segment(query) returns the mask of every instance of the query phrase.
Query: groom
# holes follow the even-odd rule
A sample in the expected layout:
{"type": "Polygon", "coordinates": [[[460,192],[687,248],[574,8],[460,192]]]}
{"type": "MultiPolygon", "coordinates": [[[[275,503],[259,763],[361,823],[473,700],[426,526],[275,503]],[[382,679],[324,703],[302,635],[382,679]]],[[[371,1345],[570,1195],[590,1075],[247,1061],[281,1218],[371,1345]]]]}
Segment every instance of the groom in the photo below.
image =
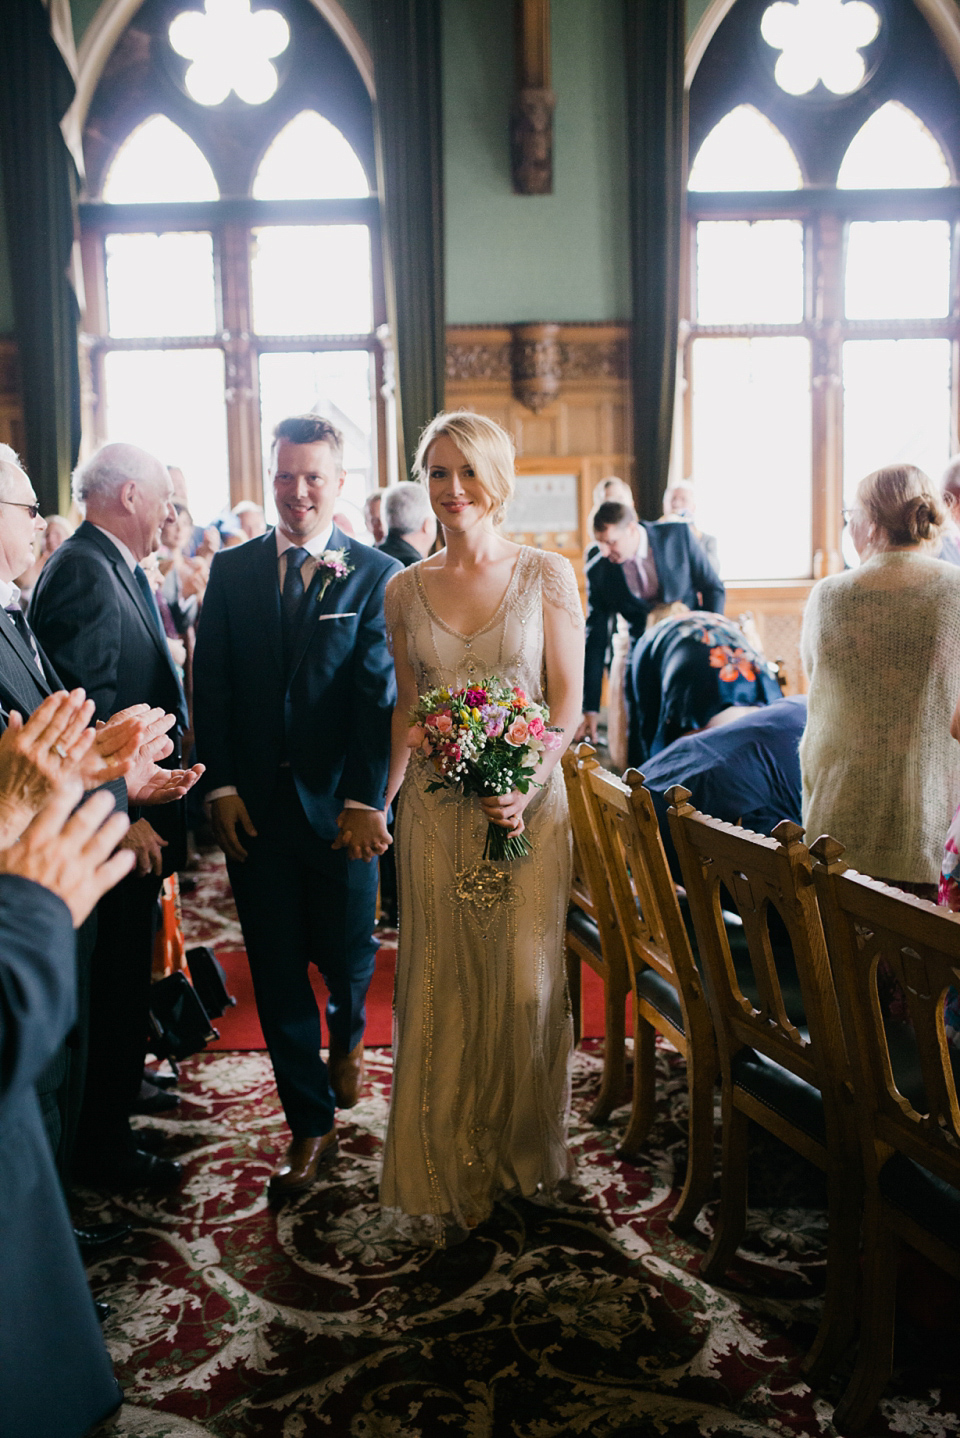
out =
{"type": "Polygon", "coordinates": [[[377,865],[372,861],[390,842],[383,811],[389,759],[390,721],[396,691],[384,624],[384,589],[398,563],[341,533],[332,518],[344,481],[342,434],[328,421],[311,414],[286,419],[276,427],[270,465],[278,517],[277,529],[216,556],[204,601],[194,659],[194,715],[198,750],[207,765],[213,830],[224,851],[250,963],[258,1011],[292,1139],[284,1162],[271,1178],[271,1192],[279,1197],[308,1187],[336,1148],[334,1109],[355,1104],[363,1072],[364,1002],[374,966],[377,865]],[[307,969],[315,962],[328,987],[329,1067],[320,1058],[321,1025],[307,969]]]}

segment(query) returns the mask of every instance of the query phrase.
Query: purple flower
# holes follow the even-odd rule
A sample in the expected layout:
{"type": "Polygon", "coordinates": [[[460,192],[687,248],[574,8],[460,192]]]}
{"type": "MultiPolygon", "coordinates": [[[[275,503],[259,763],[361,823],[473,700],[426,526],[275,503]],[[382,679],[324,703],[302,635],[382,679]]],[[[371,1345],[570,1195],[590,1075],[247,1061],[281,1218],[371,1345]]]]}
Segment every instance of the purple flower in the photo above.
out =
{"type": "Polygon", "coordinates": [[[487,704],[488,696],[486,690],[482,689],[467,689],[465,699],[467,706],[471,708],[481,708],[487,704]]]}
{"type": "Polygon", "coordinates": [[[502,734],[508,711],[504,706],[489,704],[484,704],[480,710],[486,735],[490,737],[498,737],[502,734]]]}

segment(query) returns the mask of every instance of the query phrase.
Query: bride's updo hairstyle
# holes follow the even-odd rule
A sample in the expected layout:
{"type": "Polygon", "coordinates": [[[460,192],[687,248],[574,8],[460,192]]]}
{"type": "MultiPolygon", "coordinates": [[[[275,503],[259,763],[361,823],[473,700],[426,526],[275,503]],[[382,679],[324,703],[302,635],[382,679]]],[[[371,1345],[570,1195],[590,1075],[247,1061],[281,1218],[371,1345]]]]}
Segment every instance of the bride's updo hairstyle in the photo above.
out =
{"type": "Polygon", "coordinates": [[[876,547],[932,547],[939,539],[946,517],[944,506],[931,481],[923,471],[912,465],[887,466],[870,474],[858,485],[857,502],[875,531],[879,543],[876,547]]]}
{"type": "Polygon", "coordinates": [[[489,511],[496,526],[503,525],[508,505],[514,493],[514,472],[515,446],[510,434],[488,417],[465,410],[439,413],[422,432],[415,459],[415,467],[423,484],[428,486],[429,476],[427,457],[430,447],[440,436],[446,436],[457,448],[472,467],[490,502],[489,511]]]}

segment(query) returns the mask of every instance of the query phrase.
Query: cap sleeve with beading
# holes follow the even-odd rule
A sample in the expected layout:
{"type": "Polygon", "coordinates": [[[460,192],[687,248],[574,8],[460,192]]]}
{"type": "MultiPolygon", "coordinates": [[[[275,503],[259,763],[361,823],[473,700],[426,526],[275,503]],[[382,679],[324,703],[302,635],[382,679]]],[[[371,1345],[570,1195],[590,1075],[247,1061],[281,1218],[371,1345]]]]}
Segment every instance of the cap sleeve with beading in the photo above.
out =
{"type": "Polygon", "coordinates": [[[575,628],[582,629],[585,623],[583,609],[575,573],[569,561],[559,554],[544,552],[542,556],[542,591],[545,604],[565,612],[575,628]]]}
{"type": "Polygon", "coordinates": [[[384,605],[385,627],[389,652],[394,655],[394,635],[401,622],[404,609],[414,591],[412,568],[408,567],[391,578],[386,587],[384,605]]]}

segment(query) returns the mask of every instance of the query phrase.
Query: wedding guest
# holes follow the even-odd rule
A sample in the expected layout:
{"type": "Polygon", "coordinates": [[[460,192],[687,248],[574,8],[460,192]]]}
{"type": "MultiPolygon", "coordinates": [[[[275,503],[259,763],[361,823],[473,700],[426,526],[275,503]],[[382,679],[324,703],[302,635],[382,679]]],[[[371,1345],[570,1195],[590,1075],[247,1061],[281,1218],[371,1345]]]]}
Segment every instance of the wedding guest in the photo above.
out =
{"type": "Polygon", "coordinates": [[[395,1069],[380,1192],[390,1226],[401,1236],[439,1245],[460,1240],[489,1216],[497,1199],[506,1194],[550,1197],[574,1168],[566,1134],[572,1030],[564,971],[564,935],[571,860],[569,820],[559,760],[580,714],[583,618],[574,571],[561,556],[514,544],[499,533],[514,486],[514,442],[493,420],[466,411],[437,415],[421,436],[416,463],[442,531],[444,548],[390,580],[385,611],[398,675],[388,801],[402,788],[397,817],[400,924],[396,987],[395,1069]],[[446,788],[432,793],[422,764],[408,763],[409,713],[419,696],[435,686],[463,687],[492,675],[518,688],[533,700],[549,702],[551,723],[562,732],[558,744],[542,754],[530,789],[477,800],[446,788]],[[514,836],[528,832],[531,852],[508,863],[483,863],[488,821],[514,836]]]}
{"type": "Polygon", "coordinates": [[[946,515],[940,541],[939,558],[949,563],[960,566],[960,500],[960,455],[951,460],[943,474],[941,482],[941,489],[946,515]]]}
{"type": "Polygon", "coordinates": [[[257,538],[266,532],[267,526],[264,510],[262,506],[250,500],[244,500],[235,505],[231,512],[234,523],[242,532],[247,539],[257,538]]]}
{"type": "Polygon", "coordinates": [[[74,526],[70,520],[58,514],[46,517],[46,527],[40,537],[35,561],[17,577],[21,606],[26,613],[38,577],[48,559],[73,532],[74,526]]]}
{"type": "Polygon", "coordinates": [[[719,573],[718,547],[716,537],[703,532],[695,523],[697,500],[694,484],[690,480],[682,479],[669,484],[663,496],[663,513],[660,522],[689,522],[693,534],[705,552],[712,567],[719,573]]]}
{"type": "Polygon", "coordinates": [[[387,528],[386,537],[377,547],[384,553],[397,560],[406,567],[426,557],[430,552],[436,539],[437,523],[426,492],[420,483],[404,481],[387,488],[383,494],[381,509],[387,528]]]}
{"type": "Polygon", "coordinates": [[[897,465],[875,471],[859,483],[849,528],[861,562],[860,568],[824,578],[812,590],[803,620],[801,653],[809,681],[808,720],[800,751],[803,782],[803,820],[809,842],[827,833],[847,846],[844,860],[862,872],[935,898],[944,838],[960,793],[960,747],[950,739],[951,718],[960,693],[960,570],[936,558],[945,515],[942,503],[929,477],[912,465],[897,465]]]}
{"type": "Polygon", "coordinates": [[[379,547],[386,537],[386,530],[381,515],[382,490],[374,490],[367,497],[364,503],[363,510],[364,520],[368,530],[372,536],[374,545],[379,547]]]}
{"type": "Polygon", "coordinates": [[[699,611],[674,614],[655,623],[636,644],[632,654],[627,695],[629,715],[629,763],[638,766],[682,736],[733,716],[737,707],[771,704],[782,697],[775,671],[739,625],[721,615],[699,611]]]}
{"type": "Polygon", "coordinates": [[[596,511],[593,522],[599,552],[587,566],[587,606],[584,684],[584,712],[578,735],[596,741],[604,666],[611,618],[622,614],[629,626],[632,646],[642,637],[653,608],[678,601],[690,608],[723,613],[725,588],[686,524],[642,524],[632,509],[618,502],[606,501],[596,511]]]}

